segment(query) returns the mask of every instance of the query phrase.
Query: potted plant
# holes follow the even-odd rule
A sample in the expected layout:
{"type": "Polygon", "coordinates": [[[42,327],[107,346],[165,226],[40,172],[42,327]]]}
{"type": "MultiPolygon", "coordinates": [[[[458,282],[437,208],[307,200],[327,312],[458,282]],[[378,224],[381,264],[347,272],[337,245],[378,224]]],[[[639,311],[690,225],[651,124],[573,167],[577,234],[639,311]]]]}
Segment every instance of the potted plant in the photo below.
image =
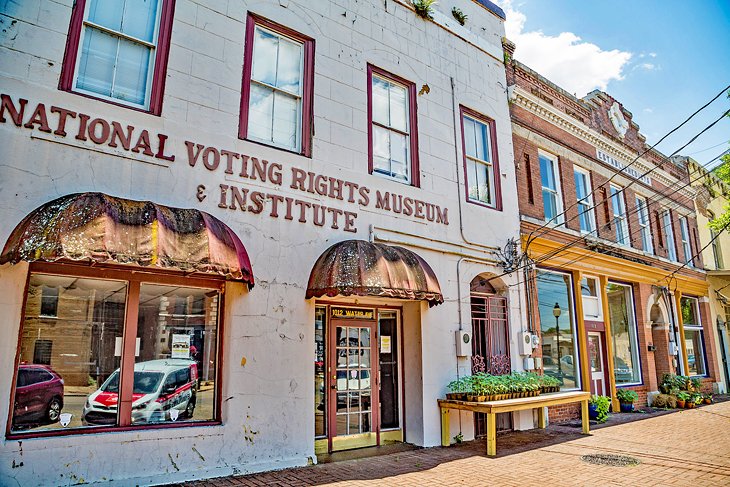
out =
{"type": "Polygon", "coordinates": [[[676,394],[677,398],[677,407],[681,409],[686,407],[686,404],[689,399],[689,395],[686,391],[681,391],[676,394]]]}
{"type": "Polygon", "coordinates": [[[693,407],[701,405],[703,402],[704,398],[702,393],[697,392],[692,395],[691,400],[693,407]]]}
{"type": "Polygon", "coordinates": [[[638,400],[638,395],[635,391],[628,389],[617,389],[616,396],[620,403],[620,408],[621,412],[632,412],[634,408],[633,403],[638,400]]]}
{"type": "Polygon", "coordinates": [[[469,376],[452,381],[447,386],[449,391],[446,395],[447,399],[454,400],[466,400],[466,394],[469,389],[469,376]]]}
{"type": "Polygon", "coordinates": [[[610,399],[605,396],[596,395],[592,395],[589,401],[589,418],[595,420],[599,423],[603,423],[607,420],[608,416],[608,412],[610,407],[610,399]]]}
{"type": "Polygon", "coordinates": [[[712,404],[713,400],[713,395],[710,393],[708,393],[703,395],[703,400],[704,404],[712,404]]]}

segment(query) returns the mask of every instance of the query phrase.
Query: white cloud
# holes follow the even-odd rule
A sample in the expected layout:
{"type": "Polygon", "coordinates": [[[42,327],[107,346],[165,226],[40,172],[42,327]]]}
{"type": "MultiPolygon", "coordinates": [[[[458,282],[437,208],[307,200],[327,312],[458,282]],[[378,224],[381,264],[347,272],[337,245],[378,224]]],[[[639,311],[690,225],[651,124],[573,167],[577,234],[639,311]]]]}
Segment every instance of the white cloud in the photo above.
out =
{"type": "Polygon", "coordinates": [[[607,51],[592,43],[584,41],[574,33],[564,32],[556,36],[547,35],[540,31],[524,32],[526,16],[515,8],[510,0],[503,0],[499,2],[505,10],[507,18],[505,25],[506,37],[516,44],[515,58],[571,93],[582,96],[597,88],[605,91],[609,81],[623,79],[623,70],[632,57],[631,53],[615,49],[607,51]]]}
{"type": "Polygon", "coordinates": [[[653,70],[658,69],[656,65],[652,63],[640,63],[635,66],[635,69],[643,69],[648,71],[652,71],[653,70]]]}

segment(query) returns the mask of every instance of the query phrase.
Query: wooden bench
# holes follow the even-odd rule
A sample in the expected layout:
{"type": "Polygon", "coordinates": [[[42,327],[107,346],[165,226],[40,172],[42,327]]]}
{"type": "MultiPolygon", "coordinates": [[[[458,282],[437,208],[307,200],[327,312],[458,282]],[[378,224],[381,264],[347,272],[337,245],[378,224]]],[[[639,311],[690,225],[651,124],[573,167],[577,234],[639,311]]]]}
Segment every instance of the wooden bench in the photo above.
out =
{"type": "Polygon", "coordinates": [[[442,446],[450,446],[450,434],[449,413],[450,409],[464,410],[483,413],[487,414],[487,456],[496,456],[496,426],[495,415],[498,413],[518,411],[538,408],[538,426],[544,429],[547,425],[544,407],[577,402],[581,402],[582,432],[589,435],[589,426],[588,403],[591,393],[580,391],[542,394],[532,397],[480,402],[474,402],[454,400],[437,400],[441,411],[441,424],[442,446]]]}

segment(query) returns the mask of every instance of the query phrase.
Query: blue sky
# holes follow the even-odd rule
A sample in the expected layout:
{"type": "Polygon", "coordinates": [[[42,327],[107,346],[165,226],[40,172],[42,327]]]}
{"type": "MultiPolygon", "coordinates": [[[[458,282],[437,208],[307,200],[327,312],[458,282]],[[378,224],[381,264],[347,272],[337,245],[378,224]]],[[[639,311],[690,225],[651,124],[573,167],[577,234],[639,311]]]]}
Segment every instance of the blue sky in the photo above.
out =
{"type": "MultiPolygon", "coordinates": [[[[730,0],[678,1],[674,0],[652,1],[504,0],[498,2],[507,12],[506,35],[517,44],[515,58],[537,71],[568,91],[580,97],[597,88],[609,93],[628,109],[651,145],[730,84],[730,0]]],[[[656,147],[666,155],[671,154],[730,108],[730,100],[724,94],[678,132],[656,147]]],[[[726,117],[680,153],[705,164],[730,146],[730,118],[726,117]]]]}

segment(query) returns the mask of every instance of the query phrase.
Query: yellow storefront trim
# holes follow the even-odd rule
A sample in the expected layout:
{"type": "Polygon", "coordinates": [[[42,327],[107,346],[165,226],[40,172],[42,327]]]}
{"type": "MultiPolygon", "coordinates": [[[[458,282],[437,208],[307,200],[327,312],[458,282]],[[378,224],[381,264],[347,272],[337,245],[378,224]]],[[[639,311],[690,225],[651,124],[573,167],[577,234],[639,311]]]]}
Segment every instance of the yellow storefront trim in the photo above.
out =
{"type": "MultiPolygon", "coordinates": [[[[542,265],[566,270],[574,270],[593,275],[605,275],[626,281],[646,283],[656,285],[666,285],[666,277],[672,272],[664,269],[643,264],[577,247],[571,247],[561,251],[556,255],[538,263],[542,265]]],[[[706,280],[688,276],[677,273],[673,277],[677,284],[677,289],[681,289],[683,293],[701,296],[707,295],[709,286],[706,280]]],[[[544,238],[538,237],[531,241],[529,249],[529,257],[535,260],[540,260],[544,256],[549,255],[562,248],[564,244],[544,238]]],[[[522,236],[523,249],[527,239],[527,235],[522,236]]]]}

